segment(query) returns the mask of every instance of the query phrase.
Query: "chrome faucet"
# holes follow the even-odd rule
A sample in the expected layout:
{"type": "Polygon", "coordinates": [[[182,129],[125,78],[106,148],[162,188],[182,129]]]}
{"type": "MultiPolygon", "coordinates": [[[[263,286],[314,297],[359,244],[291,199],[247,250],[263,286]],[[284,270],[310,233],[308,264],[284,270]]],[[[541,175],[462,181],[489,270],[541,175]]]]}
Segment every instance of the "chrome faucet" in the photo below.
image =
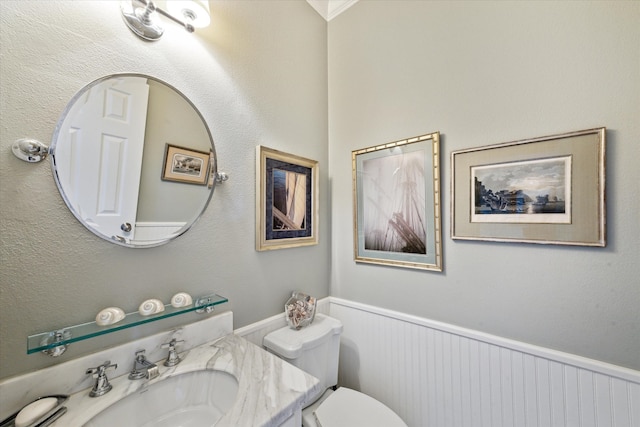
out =
{"type": "Polygon", "coordinates": [[[176,346],[181,344],[185,341],[182,340],[178,341],[174,338],[168,343],[162,344],[160,348],[168,348],[169,350],[167,358],[164,363],[164,366],[171,367],[179,364],[182,360],[178,354],[176,350],[176,346]]]}
{"type": "Polygon", "coordinates": [[[94,375],[96,379],[94,386],[89,395],[91,397],[98,397],[103,395],[110,391],[112,387],[106,375],[106,370],[112,368],[117,370],[117,364],[112,364],[109,360],[100,365],[94,368],[90,368],[86,370],[86,375],[94,375]]]}
{"type": "Polygon", "coordinates": [[[159,370],[158,366],[153,363],[149,362],[146,358],[145,353],[145,349],[136,351],[134,361],[133,368],[128,377],[131,380],[143,379],[144,378],[149,379],[153,379],[159,376],[159,370]]]}

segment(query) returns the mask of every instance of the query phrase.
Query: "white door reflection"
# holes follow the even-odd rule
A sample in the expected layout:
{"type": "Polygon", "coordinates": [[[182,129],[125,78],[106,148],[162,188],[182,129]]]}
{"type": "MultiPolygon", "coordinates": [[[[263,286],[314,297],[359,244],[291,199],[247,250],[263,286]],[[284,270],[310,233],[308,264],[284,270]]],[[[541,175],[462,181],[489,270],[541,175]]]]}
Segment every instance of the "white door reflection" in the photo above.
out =
{"type": "Polygon", "coordinates": [[[57,164],[58,177],[67,192],[68,200],[83,221],[105,236],[121,236],[134,239],[146,121],[149,87],[145,78],[129,77],[103,81],[90,89],[73,105],[61,126],[59,143],[56,148],[58,157],[66,160],[57,164]]]}

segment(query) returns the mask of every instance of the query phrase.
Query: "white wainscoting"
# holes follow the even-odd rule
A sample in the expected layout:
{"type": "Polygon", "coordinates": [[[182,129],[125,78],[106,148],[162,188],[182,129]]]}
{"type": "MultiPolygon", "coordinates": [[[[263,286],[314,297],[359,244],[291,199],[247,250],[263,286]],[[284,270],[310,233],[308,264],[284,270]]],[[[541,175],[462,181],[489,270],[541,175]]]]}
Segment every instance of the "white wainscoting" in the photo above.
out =
{"type": "MultiPolygon", "coordinates": [[[[577,427],[640,427],[640,372],[577,356],[527,344],[414,316],[336,298],[330,297],[319,301],[318,311],[341,320],[344,326],[341,342],[339,385],[357,389],[383,402],[401,416],[410,427],[549,427],[554,426],[577,427]]],[[[235,331],[260,346],[264,334],[285,325],[284,313],[235,331]]]]}
{"type": "Polygon", "coordinates": [[[183,229],[186,224],[185,222],[137,222],[135,226],[135,239],[140,241],[151,242],[161,240],[165,240],[167,236],[173,235],[183,229]]]}
{"type": "Polygon", "coordinates": [[[409,426],[440,427],[532,427],[564,426],[569,427],[640,427],[640,372],[576,356],[400,313],[335,298],[330,298],[330,315],[341,320],[344,326],[342,338],[339,381],[340,385],[357,389],[385,403],[400,415],[409,426]]]}

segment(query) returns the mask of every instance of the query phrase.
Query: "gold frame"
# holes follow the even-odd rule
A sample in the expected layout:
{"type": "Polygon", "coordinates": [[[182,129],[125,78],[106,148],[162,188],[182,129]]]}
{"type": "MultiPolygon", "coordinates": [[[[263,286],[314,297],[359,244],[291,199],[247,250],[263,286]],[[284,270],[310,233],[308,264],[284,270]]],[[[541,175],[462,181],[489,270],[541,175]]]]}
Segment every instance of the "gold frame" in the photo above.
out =
{"type": "Polygon", "coordinates": [[[262,251],[314,245],[318,244],[318,203],[319,195],[318,190],[318,162],[310,159],[261,146],[256,146],[256,251],[262,251]],[[304,206],[305,213],[302,219],[303,227],[296,224],[289,224],[285,214],[278,209],[275,202],[277,195],[273,184],[275,180],[274,171],[284,172],[285,176],[290,173],[303,179],[305,201],[304,206]],[[274,228],[274,224],[280,224],[283,228],[274,228]]]}
{"type": "Polygon", "coordinates": [[[589,246],[606,247],[605,165],[606,127],[578,131],[451,152],[451,238],[459,240],[477,240],[505,242],[589,246]],[[491,223],[472,221],[472,205],[472,195],[471,168],[484,165],[496,165],[556,158],[570,158],[572,163],[569,183],[570,195],[565,202],[570,210],[570,219],[567,223],[506,221],[491,223]]]}
{"type": "Polygon", "coordinates": [[[435,271],[442,271],[442,248],[440,182],[440,136],[439,131],[411,138],[352,151],[353,192],[354,214],[354,258],[356,262],[435,271]],[[397,211],[398,200],[389,200],[385,187],[395,189],[400,185],[405,186],[410,179],[417,177],[421,180],[410,180],[416,186],[409,190],[416,197],[415,201],[424,199],[424,206],[420,203],[413,203],[410,210],[406,205],[397,211]],[[415,216],[416,222],[409,223],[409,211],[420,212],[415,216]],[[376,239],[371,236],[392,235],[397,236],[390,239],[376,239]],[[371,215],[378,216],[374,226],[367,218],[371,215]],[[375,225],[384,225],[389,233],[381,232],[375,225]],[[383,169],[396,168],[392,173],[383,173],[383,169]],[[371,174],[374,178],[364,181],[367,174],[371,174]],[[402,183],[397,182],[402,179],[408,179],[402,183]],[[412,168],[409,163],[419,166],[412,168]],[[400,171],[403,175],[395,174],[400,171]],[[371,199],[375,194],[376,200],[371,199]]]}
{"type": "Polygon", "coordinates": [[[169,181],[192,184],[199,185],[205,185],[208,181],[210,170],[210,162],[211,153],[202,151],[195,150],[170,144],[166,144],[163,169],[161,179],[164,181],[169,181]],[[199,176],[193,176],[189,173],[175,172],[172,159],[177,155],[194,158],[202,162],[199,176]]]}

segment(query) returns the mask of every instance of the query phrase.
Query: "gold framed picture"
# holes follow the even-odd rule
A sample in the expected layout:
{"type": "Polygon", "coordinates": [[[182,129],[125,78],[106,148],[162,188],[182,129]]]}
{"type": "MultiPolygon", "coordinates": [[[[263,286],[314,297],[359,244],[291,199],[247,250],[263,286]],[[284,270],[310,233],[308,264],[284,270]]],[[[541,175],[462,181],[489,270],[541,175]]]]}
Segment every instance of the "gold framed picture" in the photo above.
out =
{"type": "Polygon", "coordinates": [[[440,192],[440,169],[439,165],[440,137],[439,132],[352,151],[354,222],[354,257],[356,262],[438,271],[442,271],[441,213],[440,192]]]}
{"type": "Polygon", "coordinates": [[[258,145],[256,152],[256,250],[261,251],[313,245],[318,244],[318,162],[313,160],[258,145]]]}
{"type": "Polygon", "coordinates": [[[604,247],[606,243],[605,168],[605,127],[597,128],[451,152],[451,239],[590,246],[604,247]]]}
{"type": "Polygon", "coordinates": [[[162,180],[201,185],[205,185],[208,181],[209,177],[209,166],[211,162],[211,153],[207,152],[194,150],[169,144],[166,144],[166,148],[162,176],[162,180]]]}

